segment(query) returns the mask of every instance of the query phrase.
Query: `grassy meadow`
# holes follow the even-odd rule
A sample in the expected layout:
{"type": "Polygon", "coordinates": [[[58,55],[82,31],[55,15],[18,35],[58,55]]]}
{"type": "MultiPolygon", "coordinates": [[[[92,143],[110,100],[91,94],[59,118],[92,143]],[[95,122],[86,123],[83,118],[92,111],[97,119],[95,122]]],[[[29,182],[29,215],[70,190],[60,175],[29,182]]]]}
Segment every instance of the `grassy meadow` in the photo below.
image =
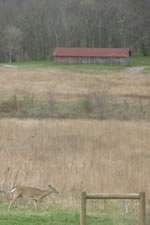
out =
{"type": "Polygon", "coordinates": [[[17,63],[12,65],[2,65],[0,68],[0,118],[6,118],[6,117],[43,119],[47,118],[68,119],[76,119],[121,120],[150,120],[150,106],[149,95],[150,91],[149,84],[150,80],[148,70],[150,62],[149,57],[141,58],[140,57],[131,59],[130,66],[104,65],[55,65],[54,63],[46,61],[36,62],[17,63]],[[142,66],[143,68],[142,72],[130,72],[129,69],[137,65],[142,66]]]}
{"type": "MultiPolygon", "coordinates": [[[[131,58],[129,66],[82,65],[56,65],[50,61],[13,63],[12,65],[0,64],[0,190],[5,190],[7,194],[14,184],[38,187],[45,190],[48,184],[52,184],[61,194],[57,196],[50,196],[42,203],[37,211],[32,208],[30,202],[18,202],[18,207],[7,212],[7,204],[11,197],[0,194],[0,208],[0,225],[71,225],[79,224],[80,193],[84,190],[88,192],[135,192],[146,191],[147,203],[150,196],[150,181],[149,177],[150,165],[149,161],[150,131],[150,57],[131,58]],[[142,71],[130,71],[131,67],[142,67],[142,71]]],[[[135,207],[130,206],[131,211],[125,216],[121,216],[121,213],[111,207],[105,211],[101,209],[98,210],[89,202],[87,225],[93,224],[110,225],[136,225],[137,218],[131,209],[135,207]]]]}
{"type": "Polygon", "coordinates": [[[35,61],[26,61],[13,63],[12,65],[16,66],[20,68],[52,68],[52,67],[56,69],[57,68],[69,70],[73,70],[81,72],[85,71],[88,72],[95,70],[95,72],[103,71],[104,70],[106,71],[111,70],[109,71],[116,70],[120,70],[124,68],[130,66],[128,67],[139,66],[143,66],[150,67],[150,58],[149,56],[145,57],[139,56],[135,56],[137,57],[132,57],[130,58],[129,65],[125,66],[119,65],[62,65],[56,64],[52,61],[48,59],[47,60],[35,61]]]}
{"type": "MultiPolygon", "coordinates": [[[[0,225],[53,225],[79,225],[80,217],[79,212],[74,210],[69,210],[53,208],[50,208],[46,210],[42,209],[35,210],[30,208],[18,208],[12,209],[8,213],[6,206],[2,205],[0,207],[0,225]]],[[[120,215],[117,211],[111,211],[113,210],[105,212],[103,211],[99,211],[99,213],[95,214],[88,214],[87,217],[87,225],[94,225],[92,224],[99,225],[113,225],[117,224],[122,225],[136,225],[137,221],[133,215],[129,214],[125,216],[120,215]]]]}

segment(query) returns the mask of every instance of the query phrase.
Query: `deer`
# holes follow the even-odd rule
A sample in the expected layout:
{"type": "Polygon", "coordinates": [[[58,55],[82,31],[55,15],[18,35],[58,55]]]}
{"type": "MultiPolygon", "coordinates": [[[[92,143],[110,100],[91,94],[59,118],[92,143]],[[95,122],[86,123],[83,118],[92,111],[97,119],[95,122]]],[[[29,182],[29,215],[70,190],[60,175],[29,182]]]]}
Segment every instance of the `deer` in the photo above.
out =
{"type": "Polygon", "coordinates": [[[26,186],[23,186],[17,185],[11,189],[10,192],[11,194],[12,192],[13,196],[12,200],[11,200],[9,205],[8,210],[16,203],[17,199],[26,197],[27,198],[32,199],[34,203],[34,207],[37,209],[38,202],[40,201],[52,193],[54,193],[58,194],[59,192],[53,187],[51,186],[53,185],[48,185],[49,188],[46,190],[42,190],[38,188],[34,187],[26,186]]]}

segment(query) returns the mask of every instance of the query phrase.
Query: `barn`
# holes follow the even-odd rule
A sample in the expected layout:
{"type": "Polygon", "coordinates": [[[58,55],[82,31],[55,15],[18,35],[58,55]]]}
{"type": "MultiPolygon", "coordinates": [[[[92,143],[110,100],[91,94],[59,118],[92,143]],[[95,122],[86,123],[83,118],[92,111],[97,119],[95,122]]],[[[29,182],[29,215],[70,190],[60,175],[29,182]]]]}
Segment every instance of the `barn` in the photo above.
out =
{"type": "Polygon", "coordinates": [[[130,52],[129,48],[55,48],[53,54],[54,62],[60,64],[118,64],[127,65],[129,61],[130,52]]]}

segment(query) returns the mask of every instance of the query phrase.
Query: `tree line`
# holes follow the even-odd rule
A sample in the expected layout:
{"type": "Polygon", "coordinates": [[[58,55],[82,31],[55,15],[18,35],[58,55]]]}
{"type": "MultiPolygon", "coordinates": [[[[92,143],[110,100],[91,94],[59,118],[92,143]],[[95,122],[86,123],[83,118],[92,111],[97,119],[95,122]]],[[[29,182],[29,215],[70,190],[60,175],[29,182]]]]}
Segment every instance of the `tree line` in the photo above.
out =
{"type": "Polygon", "coordinates": [[[0,61],[6,61],[27,60],[34,59],[34,60],[50,58],[55,47],[124,47],[128,47],[132,49],[135,54],[140,54],[145,56],[150,55],[150,0],[71,0],[0,0],[0,61]]]}

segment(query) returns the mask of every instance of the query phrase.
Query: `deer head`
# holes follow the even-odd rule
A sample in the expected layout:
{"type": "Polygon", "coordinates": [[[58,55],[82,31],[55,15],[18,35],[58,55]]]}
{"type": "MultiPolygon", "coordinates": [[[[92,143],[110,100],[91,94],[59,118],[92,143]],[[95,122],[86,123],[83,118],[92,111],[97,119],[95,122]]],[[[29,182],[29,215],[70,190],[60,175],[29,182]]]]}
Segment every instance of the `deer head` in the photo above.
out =
{"type": "Polygon", "coordinates": [[[59,193],[53,186],[49,184],[48,186],[52,191],[53,192],[57,194],[59,193]]]}

